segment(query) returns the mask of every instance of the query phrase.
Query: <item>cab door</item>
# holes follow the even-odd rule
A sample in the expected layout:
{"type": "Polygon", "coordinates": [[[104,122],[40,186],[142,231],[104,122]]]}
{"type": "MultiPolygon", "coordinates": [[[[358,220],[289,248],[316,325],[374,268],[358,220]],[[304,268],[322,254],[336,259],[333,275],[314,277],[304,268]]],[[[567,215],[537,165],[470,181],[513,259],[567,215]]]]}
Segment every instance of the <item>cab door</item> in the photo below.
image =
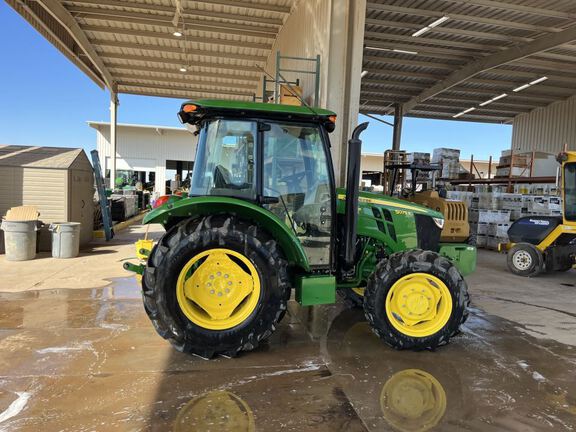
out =
{"type": "Polygon", "coordinates": [[[264,197],[278,197],[278,202],[264,205],[291,228],[302,245],[307,255],[310,265],[314,269],[331,268],[334,225],[334,191],[330,157],[323,139],[323,132],[319,125],[307,124],[269,122],[263,133],[262,142],[262,185],[264,197]]]}

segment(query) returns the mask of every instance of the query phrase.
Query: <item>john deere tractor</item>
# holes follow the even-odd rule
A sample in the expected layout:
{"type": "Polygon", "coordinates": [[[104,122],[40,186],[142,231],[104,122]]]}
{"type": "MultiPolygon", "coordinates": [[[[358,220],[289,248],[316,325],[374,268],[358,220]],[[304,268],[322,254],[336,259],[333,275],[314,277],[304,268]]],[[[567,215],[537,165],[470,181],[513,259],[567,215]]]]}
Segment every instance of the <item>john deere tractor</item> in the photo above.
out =
{"type": "Polygon", "coordinates": [[[199,137],[189,196],[167,196],[158,200],[155,208],[145,216],[144,223],[161,223],[167,231],[148,254],[147,262],[132,268],[141,273],[144,306],[158,333],[181,351],[209,358],[217,354],[229,356],[254,349],[272,334],[285,314],[293,289],[297,301],[304,306],[335,303],[337,290],[364,288],[363,305],[366,317],[375,333],[388,344],[399,349],[431,349],[449,342],[467,316],[468,292],[463,276],[475,270],[475,247],[439,243],[444,221],[442,214],[422,206],[376,194],[359,193],[361,133],[368,123],[358,125],[348,143],[347,189],[336,189],[330,150],[329,133],[335,129],[336,115],[328,110],[298,106],[213,100],[198,100],[184,103],[179,114],[181,122],[196,129],[199,137]]]}

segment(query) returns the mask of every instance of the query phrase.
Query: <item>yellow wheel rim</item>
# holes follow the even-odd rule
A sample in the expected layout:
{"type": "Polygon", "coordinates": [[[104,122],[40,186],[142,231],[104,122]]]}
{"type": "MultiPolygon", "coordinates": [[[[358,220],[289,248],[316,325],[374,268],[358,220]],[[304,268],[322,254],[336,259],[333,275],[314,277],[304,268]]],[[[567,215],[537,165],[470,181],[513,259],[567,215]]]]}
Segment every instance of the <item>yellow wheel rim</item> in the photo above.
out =
{"type": "Polygon", "coordinates": [[[352,291],[359,295],[363,297],[365,292],[365,288],[361,287],[354,287],[356,288],[352,288],[352,291]]]}
{"type": "Polygon", "coordinates": [[[398,279],[391,287],[386,298],[386,312],[388,319],[394,328],[403,334],[413,337],[424,337],[432,335],[441,330],[447,323],[452,312],[452,298],[449,290],[444,282],[435,276],[424,273],[413,273],[398,279]]]}
{"type": "Polygon", "coordinates": [[[228,249],[211,249],[195,255],[183,268],[178,276],[176,291],[178,304],[181,310],[190,321],[204,328],[212,330],[224,330],[237,326],[250,316],[258,304],[261,292],[261,284],[257,270],[249,259],[238,252],[228,249]]]}
{"type": "Polygon", "coordinates": [[[255,420],[253,412],[244,400],[232,393],[225,391],[213,391],[197,397],[188,402],[179,412],[174,423],[174,432],[204,431],[212,430],[216,430],[220,432],[255,432],[255,420]]]}
{"type": "Polygon", "coordinates": [[[392,426],[401,431],[424,432],[436,426],[445,414],[447,403],[446,393],[438,380],[428,373],[418,369],[406,369],[395,374],[385,383],[380,396],[380,403],[383,416],[392,426]]]}

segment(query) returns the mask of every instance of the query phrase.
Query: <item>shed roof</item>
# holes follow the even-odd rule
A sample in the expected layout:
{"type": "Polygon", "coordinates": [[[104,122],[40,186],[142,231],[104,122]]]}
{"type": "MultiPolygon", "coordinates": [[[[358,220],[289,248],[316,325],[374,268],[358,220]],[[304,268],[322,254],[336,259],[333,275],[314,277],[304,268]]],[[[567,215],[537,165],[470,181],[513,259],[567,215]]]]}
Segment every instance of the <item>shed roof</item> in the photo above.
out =
{"type": "Polygon", "coordinates": [[[25,146],[15,145],[0,145],[0,166],[13,166],[33,168],[67,169],[80,157],[87,159],[82,148],[43,147],[25,146]]]}

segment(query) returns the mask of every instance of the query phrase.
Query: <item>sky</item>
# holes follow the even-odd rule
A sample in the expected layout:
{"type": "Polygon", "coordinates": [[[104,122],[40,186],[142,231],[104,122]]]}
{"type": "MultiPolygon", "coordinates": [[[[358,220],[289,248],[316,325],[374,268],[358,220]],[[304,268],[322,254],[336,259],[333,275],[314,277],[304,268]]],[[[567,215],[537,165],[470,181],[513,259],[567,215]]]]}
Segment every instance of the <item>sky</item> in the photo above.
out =
{"type": "MultiPolygon", "coordinates": [[[[96,147],[96,131],[85,124],[88,120],[109,121],[109,93],[101,89],[63,55],[40,35],[23,19],[4,2],[0,1],[0,115],[0,144],[72,147],[82,147],[88,152],[96,147]]],[[[432,152],[435,147],[461,148],[461,158],[468,158],[472,153],[476,160],[487,159],[490,155],[499,156],[501,150],[510,148],[512,129],[511,125],[495,125],[466,122],[405,118],[403,127],[402,148],[408,151],[432,152]]],[[[125,95],[121,94],[118,115],[118,122],[170,126],[180,126],[176,114],[181,102],[177,99],[125,95]]],[[[392,127],[362,116],[359,121],[370,121],[370,126],[363,135],[363,152],[380,153],[391,147],[392,127]]]]}

